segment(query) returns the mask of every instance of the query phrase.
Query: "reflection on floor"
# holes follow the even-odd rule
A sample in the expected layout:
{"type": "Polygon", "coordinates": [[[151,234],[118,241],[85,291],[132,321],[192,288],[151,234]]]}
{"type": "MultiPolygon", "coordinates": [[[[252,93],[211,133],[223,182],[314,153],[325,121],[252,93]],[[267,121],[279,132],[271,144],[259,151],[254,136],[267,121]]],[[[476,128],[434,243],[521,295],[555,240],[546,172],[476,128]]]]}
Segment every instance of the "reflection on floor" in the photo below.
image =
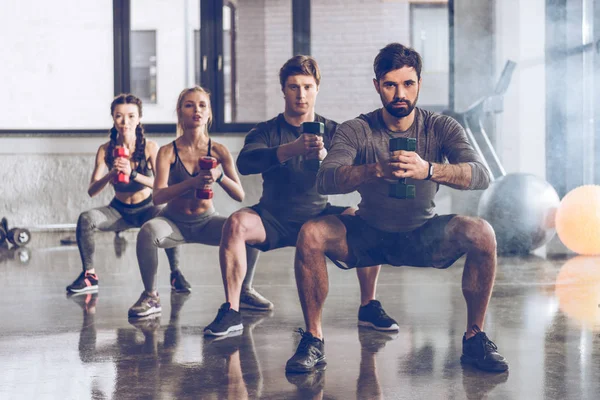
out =
{"type": "Polygon", "coordinates": [[[394,336],[356,327],[359,295],[355,272],[330,267],[330,291],[324,315],[328,369],[305,375],[285,375],[284,364],[294,351],[300,337],[294,330],[304,326],[292,269],[293,248],[262,254],[255,280],[256,288],[276,304],[272,313],[243,313],[244,331],[239,336],[209,341],[202,336],[202,328],[211,322],[224,299],[216,248],[190,244],[183,249],[182,271],[193,286],[191,295],[170,294],[166,257],[162,253],[159,280],[163,312],[155,318],[129,323],[126,312],[142,291],[132,238],[114,241],[108,235],[99,239],[96,256],[100,285],[99,294],[65,297],[64,288],[79,274],[80,262],[76,247],[59,245],[65,234],[38,234],[29,249],[16,252],[0,248],[0,366],[0,399],[133,399],[141,398],[182,399],[187,398],[256,399],[597,399],[600,392],[600,259],[571,258],[549,260],[535,256],[502,258],[485,330],[511,364],[509,373],[491,374],[461,366],[459,360],[466,313],[460,287],[463,259],[448,270],[384,267],[377,293],[387,311],[400,322],[401,331],[394,336]]]}

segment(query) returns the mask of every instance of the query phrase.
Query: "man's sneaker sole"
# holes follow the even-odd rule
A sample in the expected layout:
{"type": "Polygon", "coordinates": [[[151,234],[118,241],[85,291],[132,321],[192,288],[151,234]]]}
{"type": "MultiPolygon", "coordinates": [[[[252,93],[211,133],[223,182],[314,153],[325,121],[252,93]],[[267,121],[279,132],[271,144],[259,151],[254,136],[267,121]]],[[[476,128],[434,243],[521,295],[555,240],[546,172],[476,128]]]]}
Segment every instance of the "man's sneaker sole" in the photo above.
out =
{"type": "Polygon", "coordinates": [[[163,310],[162,309],[161,307],[153,307],[141,313],[134,313],[130,311],[129,310],[128,316],[131,318],[136,318],[145,317],[154,314],[159,313],[163,310]]]}
{"type": "Polygon", "coordinates": [[[81,289],[66,288],[67,292],[80,294],[93,292],[97,292],[98,290],[98,285],[94,285],[90,286],[87,286],[81,289]]]}
{"type": "Polygon", "coordinates": [[[308,367],[300,365],[294,365],[290,366],[286,364],[286,369],[284,370],[288,373],[308,373],[316,371],[323,371],[326,369],[327,365],[326,357],[324,356],[312,367],[308,367]]]}
{"type": "Polygon", "coordinates": [[[257,311],[270,311],[274,308],[272,304],[267,306],[262,306],[264,307],[253,305],[248,303],[240,302],[240,309],[252,310],[257,311]]]}
{"type": "Polygon", "coordinates": [[[475,367],[484,371],[491,372],[504,372],[508,370],[508,364],[497,364],[494,366],[487,365],[479,362],[478,360],[471,357],[462,354],[460,359],[461,363],[471,365],[475,367]]]}
{"type": "Polygon", "coordinates": [[[367,321],[363,321],[359,320],[358,322],[358,326],[368,327],[379,331],[385,331],[389,332],[390,331],[394,331],[396,332],[400,330],[399,326],[396,324],[394,324],[389,327],[384,327],[376,326],[376,325],[372,323],[367,321]]]}
{"type": "Polygon", "coordinates": [[[237,324],[239,325],[234,325],[229,327],[226,331],[220,332],[214,332],[210,329],[204,330],[204,335],[207,336],[225,336],[233,332],[239,331],[243,330],[243,324],[237,324]]]}

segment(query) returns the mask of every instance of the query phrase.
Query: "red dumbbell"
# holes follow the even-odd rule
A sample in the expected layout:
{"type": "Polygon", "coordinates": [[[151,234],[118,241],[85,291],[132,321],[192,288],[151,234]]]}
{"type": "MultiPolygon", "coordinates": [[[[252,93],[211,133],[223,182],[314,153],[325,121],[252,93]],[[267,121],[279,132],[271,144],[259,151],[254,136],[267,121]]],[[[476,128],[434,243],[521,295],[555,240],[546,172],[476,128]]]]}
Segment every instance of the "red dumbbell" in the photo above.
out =
{"type": "MultiPolygon", "coordinates": [[[[128,158],[130,154],[128,149],[124,147],[115,147],[113,150],[113,156],[115,159],[118,158],[128,158]]],[[[129,176],[123,173],[124,172],[119,172],[117,176],[114,181],[114,183],[129,183],[129,176]]]]}
{"type": "MultiPolygon", "coordinates": [[[[199,161],[199,165],[201,170],[209,170],[217,167],[218,164],[216,159],[212,157],[202,157],[199,161]]],[[[196,189],[195,194],[196,199],[212,199],[214,194],[210,186],[206,186],[205,188],[201,189],[196,189]]]]}

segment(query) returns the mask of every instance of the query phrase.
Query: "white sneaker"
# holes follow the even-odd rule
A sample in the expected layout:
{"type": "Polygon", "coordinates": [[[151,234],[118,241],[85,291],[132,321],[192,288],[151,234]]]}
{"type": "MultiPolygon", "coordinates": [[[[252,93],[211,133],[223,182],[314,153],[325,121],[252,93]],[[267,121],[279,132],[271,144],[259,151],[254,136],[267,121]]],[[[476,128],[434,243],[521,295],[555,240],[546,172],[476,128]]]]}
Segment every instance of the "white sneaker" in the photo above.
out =
{"type": "Polygon", "coordinates": [[[240,300],[240,309],[254,310],[261,311],[268,311],[273,309],[274,307],[273,303],[259,293],[253,288],[247,289],[242,289],[240,300]]]}

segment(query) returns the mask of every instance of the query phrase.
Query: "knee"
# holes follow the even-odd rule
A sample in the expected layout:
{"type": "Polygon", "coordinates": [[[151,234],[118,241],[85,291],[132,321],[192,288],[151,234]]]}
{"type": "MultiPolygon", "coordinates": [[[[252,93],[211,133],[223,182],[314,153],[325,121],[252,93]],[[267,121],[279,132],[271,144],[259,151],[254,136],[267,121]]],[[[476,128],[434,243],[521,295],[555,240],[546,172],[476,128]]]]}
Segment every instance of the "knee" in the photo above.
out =
{"type": "Polygon", "coordinates": [[[150,221],[143,224],[138,233],[137,238],[137,242],[138,246],[148,247],[147,246],[159,247],[159,241],[157,233],[151,221],[150,221]]]}
{"type": "Polygon", "coordinates": [[[77,223],[77,228],[80,230],[93,230],[95,226],[94,225],[93,219],[91,213],[87,211],[80,214],[77,223]]]}
{"type": "Polygon", "coordinates": [[[475,217],[457,216],[451,221],[455,224],[453,230],[456,235],[464,244],[467,250],[474,250],[487,253],[496,253],[496,240],[495,233],[492,226],[485,220],[480,218],[475,217]]]}
{"type": "Polygon", "coordinates": [[[250,222],[248,217],[242,213],[238,212],[232,214],[226,221],[223,227],[223,232],[222,232],[224,240],[246,240],[247,233],[250,227],[249,224],[250,222]]]}
{"type": "Polygon", "coordinates": [[[312,220],[304,223],[299,233],[296,246],[299,251],[323,251],[325,248],[326,239],[321,221],[312,220]]]}

